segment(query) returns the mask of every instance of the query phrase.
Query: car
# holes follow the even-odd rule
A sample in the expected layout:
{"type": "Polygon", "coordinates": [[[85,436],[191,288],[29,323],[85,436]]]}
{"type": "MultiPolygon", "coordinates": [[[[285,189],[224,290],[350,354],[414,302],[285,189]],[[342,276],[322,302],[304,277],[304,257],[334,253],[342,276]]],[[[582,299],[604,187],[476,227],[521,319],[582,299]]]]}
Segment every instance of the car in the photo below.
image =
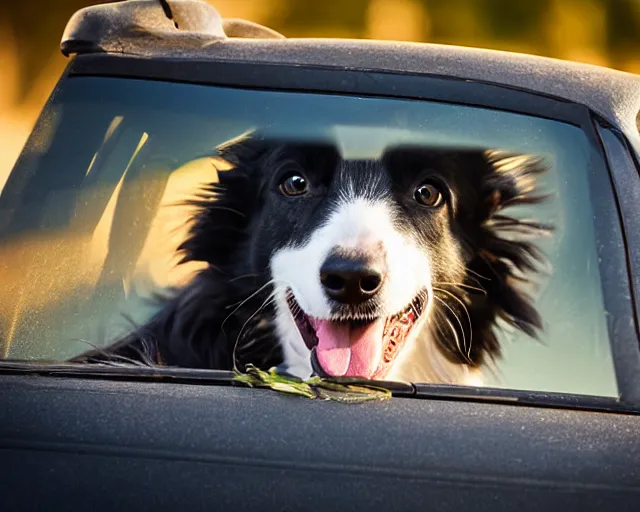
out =
{"type": "Polygon", "coordinates": [[[606,68],[513,53],[440,45],[340,39],[291,39],[249,20],[223,19],[212,5],[198,0],[132,0],[82,8],[67,22],[60,48],[70,59],[0,195],[0,346],[4,358],[0,363],[0,463],[4,469],[0,489],[5,510],[278,510],[415,510],[432,508],[440,511],[637,510],[640,502],[640,348],[638,331],[640,278],[640,77],[606,68]],[[175,271],[174,248],[189,219],[169,206],[212,175],[212,148],[257,125],[290,137],[336,137],[358,157],[394,141],[424,141],[443,146],[500,147],[547,155],[555,171],[543,182],[552,200],[549,205],[523,211],[554,222],[554,236],[540,242],[552,264],[552,271],[534,292],[547,332],[539,343],[516,334],[505,337],[503,357],[482,385],[413,382],[379,382],[393,397],[353,404],[311,399],[243,385],[227,370],[68,363],[69,359],[130,329],[122,311],[136,324],[152,314],[145,299],[154,287],[185,282],[198,265],[175,271]]]}

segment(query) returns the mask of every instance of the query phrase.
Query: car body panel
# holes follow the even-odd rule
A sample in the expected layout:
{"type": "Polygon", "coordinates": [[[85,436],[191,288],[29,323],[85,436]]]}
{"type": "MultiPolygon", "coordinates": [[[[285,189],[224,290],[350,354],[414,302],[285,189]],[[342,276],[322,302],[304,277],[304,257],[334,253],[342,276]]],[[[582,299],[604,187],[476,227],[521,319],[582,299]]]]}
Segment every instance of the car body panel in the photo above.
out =
{"type": "Polygon", "coordinates": [[[640,458],[640,423],[637,416],[460,401],[395,398],[390,401],[351,405],[314,401],[265,391],[218,386],[108,381],[25,376],[0,378],[2,421],[0,425],[0,463],[9,470],[0,482],[7,510],[33,510],[38,503],[84,502],[94,510],[150,508],[165,510],[323,510],[414,510],[431,505],[440,510],[535,510],[562,502],[576,510],[632,510],[640,501],[640,472],[636,461],[640,458]]]}
{"type": "MultiPolygon", "coordinates": [[[[592,159],[606,159],[611,174],[600,178],[611,181],[617,195],[616,202],[607,199],[596,222],[609,226],[609,238],[599,250],[609,263],[602,276],[609,303],[617,305],[609,313],[621,398],[594,412],[592,402],[577,396],[555,402],[533,392],[525,403],[514,393],[468,392],[458,387],[450,394],[429,393],[429,385],[405,389],[389,401],[350,405],[308,400],[267,391],[233,387],[223,379],[214,384],[192,379],[149,382],[126,375],[59,373],[42,369],[37,373],[0,363],[0,493],[6,510],[257,510],[419,510],[430,507],[439,511],[617,510],[640,509],[640,354],[637,331],[638,312],[631,284],[640,288],[638,174],[639,137],[636,121],[640,105],[640,77],[599,67],[503,52],[438,45],[368,41],[229,38],[215,28],[219,18],[192,21],[200,32],[176,29],[159,15],[160,1],[154,11],[160,27],[147,27],[147,36],[120,34],[112,23],[96,24],[95,10],[73,17],[63,37],[63,49],[75,56],[58,86],[75,75],[124,76],[139,79],[215,82],[246,87],[284,88],[293,80],[301,90],[341,89],[351,94],[376,94],[490,105],[499,108],[527,110],[593,128],[589,135],[602,152],[592,159]]],[[[194,2],[165,1],[170,7],[194,2]]]]}

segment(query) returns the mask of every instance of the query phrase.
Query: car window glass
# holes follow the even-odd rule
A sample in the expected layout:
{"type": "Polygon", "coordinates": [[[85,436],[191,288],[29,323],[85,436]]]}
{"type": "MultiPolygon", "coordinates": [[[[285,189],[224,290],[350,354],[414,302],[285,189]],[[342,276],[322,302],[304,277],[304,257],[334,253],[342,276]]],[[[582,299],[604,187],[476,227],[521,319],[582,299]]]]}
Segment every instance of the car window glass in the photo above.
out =
{"type": "Polygon", "coordinates": [[[338,144],[345,159],[378,158],[387,147],[407,143],[445,148],[493,148],[542,156],[552,169],[539,178],[538,187],[551,194],[547,203],[517,208],[513,215],[555,225],[554,235],[535,242],[549,258],[548,275],[540,274],[532,292],[545,326],[539,341],[508,328],[499,332],[504,356],[482,374],[487,384],[506,388],[617,396],[597,255],[598,236],[592,221],[595,214],[589,175],[593,149],[581,129],[563,122],[483,108],[426,101],[252,90],[123,79],[78,77],[67,80],[48,106],[4,190],[0,205],[0,346],[3,358],[60,361],[119,336],[155,312],[143,299],[164,287],[186,283],[202,263],[178,267],[175,249],[186,234],[189,209],[175,204],[193,194],[201,184],[216,180],[225,162],[215,168],[210,157],[215,147],[254,128],[288,140],[330,140],[338,144]]]}

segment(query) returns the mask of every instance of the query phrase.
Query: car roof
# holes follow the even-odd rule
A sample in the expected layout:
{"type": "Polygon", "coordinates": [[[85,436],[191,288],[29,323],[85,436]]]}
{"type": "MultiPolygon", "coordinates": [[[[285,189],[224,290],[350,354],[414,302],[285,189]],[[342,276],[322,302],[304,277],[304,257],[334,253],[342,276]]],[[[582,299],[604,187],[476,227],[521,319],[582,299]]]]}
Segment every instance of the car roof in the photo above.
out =
{"type": "Polygon", "coordinates": [[[80,10],[69,20],[62,39],[61,48],[65,55],[97,52],[157,59],[267,63],[394,73],[424,74],[497,84],[525,90],[585,105],[621,129],[638,143],[638,114],[640,110],[640,76],[603,67],[537,56],[501,51],[437,44],[367,40],[333,39],[288,39],[272,30],[244,20],[223,19],[211,5],[201,0],[130,0],[119,3],[93,6],[80,10]]]}

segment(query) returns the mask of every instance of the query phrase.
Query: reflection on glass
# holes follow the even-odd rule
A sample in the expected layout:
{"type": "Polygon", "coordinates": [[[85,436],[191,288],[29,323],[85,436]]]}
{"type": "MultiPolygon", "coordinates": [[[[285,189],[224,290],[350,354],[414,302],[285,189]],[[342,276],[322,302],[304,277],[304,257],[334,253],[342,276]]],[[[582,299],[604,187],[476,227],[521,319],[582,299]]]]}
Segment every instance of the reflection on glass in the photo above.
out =
{"type": "Polygon", "coordinates": [[[544,206],[521,207],[516,215],[554,224],[554,235],[536,242],[550,260],[550,275],[541,277],[534,293],[545,326],[539,342],[510,329],[499,334],[504,357],[482,374],[485,384],[513,388],[617,396],[601,291],[589,178],[590,146],[579,128],[545,119],[486,109],[430,102],[247,90],[103,78],[72,78],[48,108],[0,197],[0,348],[5,359],[62,360],[113,339],[150,317],[154,309],[143,300],[159,289],[186,283],[202,263],[179,266],[175,250],[186,235],[191,211],[178,203],[194,194],[200,185],[216,181],[226,162],[211,160],[215,147],[254,128],[276,139],[334,142],[345,159],[376,159],[389,147],[405,144],[444,148],[495,148],[543,156],[553,169],[539,178],[539,187],[552,196],[544,206]]]}

